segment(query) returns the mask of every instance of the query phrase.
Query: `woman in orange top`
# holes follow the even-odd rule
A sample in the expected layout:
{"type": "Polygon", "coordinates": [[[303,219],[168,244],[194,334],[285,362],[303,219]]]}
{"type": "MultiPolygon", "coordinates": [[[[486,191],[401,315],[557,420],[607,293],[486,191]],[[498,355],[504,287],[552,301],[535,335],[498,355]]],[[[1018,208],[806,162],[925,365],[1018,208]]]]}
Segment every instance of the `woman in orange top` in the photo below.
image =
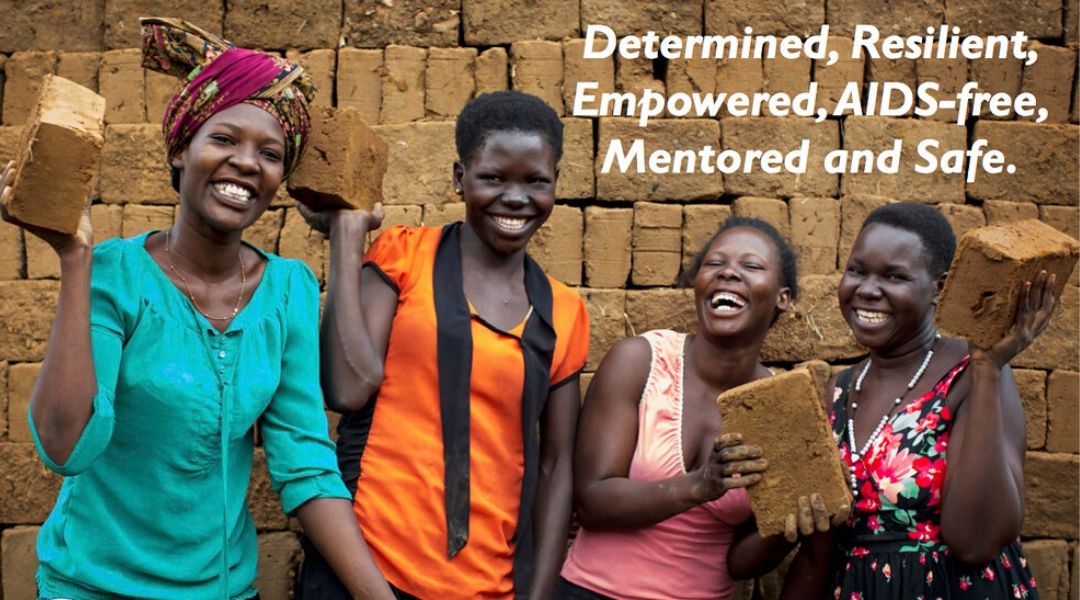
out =
{"type": "MultiPolygon", "coordinates": [[[[315,226],[329,230],[331,245],[330,279],[322,331],[323,385],[329,406],[345,413],[339,426],[338,458],[360,526],[377,565],[400,598],[551,597],[564,554],[571,507],[571,458],[579,404],[578,373],[587,360],[589,318],[579,295],[548,276],[526,252],[527,242],[553,211],[563,128],[555,112],[539,99],[516,91],[481,95],[466,106],[457,120],[456,139],[459,158],[453,165],[453,183],[466,204],[466,221],[441,228],[391,228],[375,241],[360,265],[364,238],[381,220],[379,212],[345,211],[310,216],[315,226]]],[[[348,597],[310,549],[298,587],[303,598],[348,597]]]]}

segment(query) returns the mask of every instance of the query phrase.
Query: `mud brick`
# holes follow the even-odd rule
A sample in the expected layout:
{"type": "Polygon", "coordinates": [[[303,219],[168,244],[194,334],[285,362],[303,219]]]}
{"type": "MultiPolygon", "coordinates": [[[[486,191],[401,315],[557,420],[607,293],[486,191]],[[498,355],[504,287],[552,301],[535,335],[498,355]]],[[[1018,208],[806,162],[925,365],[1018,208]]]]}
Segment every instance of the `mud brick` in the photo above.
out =
{"type": "Polygon", "coordinates": [[[638,3],[630,3],[620,0],[581,0],[581,21],[582,25],[595,24],[603,24],[611,28],[619,36],[641,33],[648,30],[664,34],[693,35],[702,33],[702,0],[676,0],[671,2],[657,3],[646,2],[638,3]]]}
{"type": "Polygon", "coordinates": [[[814,68],[814,79],[818,84],[817,96],[818,100],[818,106],[825,108],[831,114],[835,108],[838,100],[849,82],[857,82],[861,87],[864,75],[864,57],[852,58],[852,51],[853,43],[852,38],[829,36],[827,45],[830,52],[837,51],[839,58],[835,63],[830,65],[825,61],[816,61],[814,68]]]}
{"type": "Polygon", "coordinates": [[[122,237],[132,237],[149,230],[162,230],[170,228],[174,219],[174,209],[170,206],[128,204],[123,206],[121,230],[122,237]]]}
{"type": "Polygon", "coordinates": [[[15,442],[33,442],[28,423],[29,402],[34,385],[41,368],[41,363],[19,363],[10,365],[8,372],[7,394],[8,398],[8,440],[15,442]]]}
{"type": "Polygon", "coordinates": [[[1024,467],[1025,491],[1025,518],[1022,532],[1024,536],[1077,539],[1079,531],[1076,515],[1080,509],[1077,486],[1073,484],[1080,475],[1080,455],[1056,453],[1027,452],[1024,467]]]}
{"type": "Polygon", "coordinates": [[[747,489],[759,532],[763,536],[782,534],[787,515],[796,511],[799,497],[820,493],[830,514],[847,513],[852,505],[852,498],[824,411],[822,395],[828,380],[807,369],[795,369],[788,372],[761,379],[729,390],[721,394],[717,400],[726,431],[739,432],[746,443],[758,445],[770,462],[770,468],[763,473],[761,482],[747,489]]]}
{"type": "Polygon", "coordinates": [[[1040,370],[1018,369],[1012,370],[1020,396],[1026,422],[1026,431],[1027,449],[1032,450],[1042,449],[1046,444],[1047,423],[1046,373],[1040,370]]]}
{"type": "Polygon", "coordinates": [[[825,0],[704,0],[705,30],[707,34],[735,35],[744,36],[744,28],[748,26],[753,28],[754,34],[775,35],[792,35],[807,36],[820,30],[821,25],[826,19],[825,0]]]}
{"type": "Polygon", "coordinates": [[[454,122],[432,122],[400,125],[384,125],[373,128],[389,143],[389,154],[387,171],[383,181],[383,199],[388,204],[446,203],[459,200],[452,187],[452,158],[457,156],[454,135],[454,122]]]}
{"type": "MultiPolygon", "coordinates": [[[[0,499],[0,522],[7,524],[37,524],[43,522],[48,515],[55,501],[62,478],[50,471],[43,465],[32,443],[0,442],[0,463],[6,466],[0,477],[0,484],[6,492],[0,499]]],[[[8,553],[4,550],[5,559],[8,553]]]]}
{"type": "MultiPolygon", "coordinates": [[[[1080,590],[1080,546],[1073,544],[1071,549],[1072,557],[1071,580],[1070,589],[1074,594],[1080,590]]],[[[1077,19],[1075,13],[1073,16],[1073,20],[1077,19]]],[[[1073,36],[1074,40],[1076,36],[1074,31],[1073,36]]],[[[1077,24],[1073,24],[1074,28],[1077,24]]]]}
{"type": "Polygon", "coordinates": [[[990,200],[983,203],[983,208],[985,215],[987,224],[994,225],[1014,222],[1019,220],[1037,218],[1039,217],[1039,210],[1038,206],[1030,202],[1014,202],[995,200],[990,200]]]}
{"type": "Polygon", "coordinates": [[[50,48],[72,51],[102,50],[102,24],[105,4],[100,0],[73,4],[48,0],[0,0],[0,14],[4,15],[4,26],[0,31],[0,52],[7,53],[17,51],[50,48]]]}
{"type": "Polygon", "coordinates": [[[229,0],[224,22],[226,38],[240,46],[260,48],[331,48],[337,46],[340,34],[341,2],[337,0],[306,0],[302,2],[287,0],[229,0]]]}
{"type": "Polygon", "coordinates": [[[102,200],[107,203],[136,202],[165,203],[177,203],[178,196],[171,186],[170,174],[166,164],[166,153],[159,124],[118,124],[107,126],[105,133],[105,145],[102,153],[99,186],[99,193],[102,200]]]}
{"type": "MultiPolygon", "coordinates": [[[[726,59],[716,61],[716,94],[740,92],[750,94],[762,91],[764,87],[764,80],[763,61],[754,59],[726,59]]],[[[724,107],[717,116],[728,116],[728,111],[724,107]]]]}
{"type": "Polygon", "coordinates": [[[386,48],[384,56],[384,75],[382,83],[382,105],[380,123],[402,123],[422,119],[425,115],[425,72],[427,52],[424,48],[391,45],[386,48]]]}
{"type": "Polygon", "coordinates": [[[165,111],[169,102],[175,93],[179,91],[182,81],[174,77],[154,71],[146,70],[144,74],[145,122],[157,125],[163,121],[165,111]]]}
{"type": "Polygon", "coordinates": [[[18,526],[4,530],[0,544],[0,571],[3,575],[2,591],[3,597],[12,600],[33,600],[38,597],[35,576],[38,566],[36,550],[36,541],[40,527],[35,526],[18,526]]]}
{"type": "Polygon", "coordinates": [[[1066,284],[1048,326],[1035,340],[1029,348],[1010,361],[1013,366],[1034,368],[1051,369],[1078,365],[1080,361],[1080,344],[1076,333],[1080,328],[1080,289],[1076,285],[1066,284]]]}
{"type": "MultiPolygon", "coordinates": [[[[716,87],[716,62],[711,59],[690,58],[669,60],[667,64],[665,83],[666,90],[669,97],[678,93],[691,94],[701,94],[712,93],[716,87]]],[[[690,116],[695,113],[692,112],[684,116],[690,116]]],[[[669,117],[675,117],[668,112],[669,117]]]]}
{"type": "Polygon", "coordinates": [[[1056,0],[947,0],[946,5],[944,23],[959,27],[963,34],[983,36],[997,34],[1009,35],[1022,30],[1031,39],[1061,38],[1062,34],[1062,19],[1063,3],[1056,0]]]}
{"type": "Polygon", "coordinates": [[[289,600],[292,596],[292,590],[302,554],[300,544],[296,534],[291,532],[272,532],[258,535],[258,571],[256,585],[262,598],[269,600],[289,600]]]}
{"type": "Polygon", "coordinates": [[[146,109],[144,71],[141,65],[141,50],[137,49],[109,50],[102,55],[99,73],[99,91],[107,101],[106,123],[141,123],[146,121],[146,109]]]}
{"type": "MultiPolygon", "coordinates": [[[[1080,17],[1077,10],[1079,7],[1071,2],[1065,2],[1064,7],[1065,41],[1069,43],[1074,43],[1080,40],[1080,17]]],[[[1079,589],[1074,582],[1073,588],[1074,591],[1080,591],[1079,589]]],[[[1076,566],[1074,562],[1074,581],[1075,581],[1076,566]]]]}
{"type": "Polygon", "coordinates": [[[626,59],[617,55],[615,74],[616,89],[625,93],[631,93],[640,98],[646,89],[656,92],[662,95],[666,93],[665,83],[654,76],[653,61],[644,58],[634,59],[626,59]]]}
{"type": "Polygon", "coordinates": [[[982,210],[975,206],[962,204],[947,203],[937,204],[938,210],[944,215],[949,222],[955,235],[959,238],[972,229],[982,227],[986,225],[986,219],[982,210]]]}
{"type": "Polygon", "coordinates": [[[1038,207],[1039,219],[1057,229],[1075,238],[1080,238],[1080,209],[1073,207],[1046,205],[1041,205],[1038,207]]]}
{"type": "Polygon", "coordinates": [[[1028,540],[1023,543],[1023,553],[1034,577],[1038,584],[1038,590],[1041,599],[1052,600],[1068,600],[1069,556],[1068,543],[1063,540],[1044,540],[1028,540]]]}
{"type": "Polygon", "coordinates": [[[397,225],[403,225],[411,227],[421,226],[423,214],[423,207],[419,205],[390,205],[384,207],[384,217],[381,226],[382,231],[397,225]]]}
{"type": "MultiPolygon", "coordinates": [[[[176,15],[215,34],[221,34],[225,8],[224,3],[208,2],[197,0],[105,0],[104,39],[105,47],[109,49],[141,47],[141,30],[138,18],[142,16],[163,15],[176,15]]],[[[236,3],[230,1],[230,10],[236,3]]]]}
{"type": "Polygon", "coordinates": [[[1080,373],[1068,370],[1054,370],[1049,377],[1047,389],[1048,415],[1048,429],[1046,441],[1046,449],[1051,452],[1080,453],[1080,394],[1080,373]]]}
{"type": "Polygon", "coordinates": [[[95,93],[63,78],[48,75],[42,84],[41,96],[22,133],[19,156],[15,165],[14,192],[4,205],[9,217],[20,223],[38,226],[69,234],[77,231],[79,219],[89,200],[97,175],[104,139],[105,100],[95,93]]]}
{"type": "Polygon", "coordinates": [[[509,59],[506,50],[500,47],[494,47],[483,51],[478,55],[476,63],[475,83],[476,89],[474,94],[478,95],[484,93],[509,89],[509,59]]]}
{"type": "Polygon", "coordinates": [[[592,287],[616,288],[625,286],[631,267],[631,259],[633,216],[633,210],[628,208],[603,208],[589,205],[584,211],[585,224],[584,243],[585,272],[587,284],[592,287]]]}
{"type": "Polygon", "coordinates": [[[91,206],[91,223],[95,242],[98,243],[121,235],[122,227],[122,206],[116,205],[95,204],[91,206]]]}
{"type": "Polygon", "coordinates": [[[581,209],[557,204],[547,221],[533,236],[529,245],[529,252],[547,274],[567,285],[574,286],[580,285],[582,281],[583,248],[582,243],[584,223],[581,209]]]}
{"type": "Polygon", "coordinates": [[[310,227],[296,208],[289,208],[285,210],[284,221],[278,241],[278,252],[282,257],[303,260],[315,274],[319,281],[323,281],[323,266],[325,261],[324,240],[322,234],[314,230],[310,227]]]}
{"type": "Polygon", "coordinates": [[[694,173],[653,173],[648,167],[648,156],[656,150],[676,151],[688,149],[695,152],[708,144],[719,152],[720,129],[718,121],[711,119],[681,119],[653,120],[644,128],[639,127],[637,119],[623,118],[601,118],[599,122],[599,138],[595,167],[598,200],[670,200],[715,199],[723,192],[721,173],[702,173],[699,164],[694,173]],[[613,142],[621,141],[624,154],[637,138],[645,141],[645,169],[640,174],[633,164],[625,173],[619,172],[616,160],[607,174],[602,172],[604,160],[613,142]]]}
{"type": "Polygon", "coordinates": [[[837,241],[840,235],[841,207],[840,202],[833,198],[809,197],[799,197],[790,199],[788,206],[790,229],[789,238],[798,258],[798,271],[803,274],[832,274],[837,268],[837,241]]]}
{"type": "Polygon", "coordinates": [[[593,372],[581,372],[579,380],[579,392],[582,403],[586,397],[595,373],[593,372]]]}
{"type": "Polygon", "coordinates": [[[972,230],[961,239],[937,310],[937,322],[944,329],[967,338],[974,346],[987,349],[1010,330],[1019,301],[1019,292],[1026,280],[1032,280],[1041,269],[1057,276],[1055,296],[1059,297],[1080,255],[1080,245],[1072,238],[1039,221],[1030,219],[1009,224],[993,226],[972,230]]]}
{"type": "Polygon", "coordinates": [[[56,70],[56,75],[72,81],[95,92],[98,90],[98,76],[101,57],[101,52],[59,52],[56,70]]]}
{"type": "Polygon", "coordinates": [[[5,79],[6,76],[4,67],[7,60],[6,56],[0,54],[0,124],[2,124],[2,114],[3,102],[5,79]]]}
{"type": "Polygon", "coordinates": [[[679,273],[681,262],[681,240],[682,210],[680,206],[641,202],[635,204],[634,210],[632,282],[636,285],[670,285],[674,283],[679,273]]]}
{"type": "MultiPolygon", "coordinates": [[[[583,102],[580,108],[588,110],[598,109],[600,94],[613,92],[615,88],[615,64],[613,58],[595,59],[584,59],[585,43],[584,39],[572,39],[563,41],[563,68],[564,72],[563,93],[563,98],[567,113],[572,113],[574,109],[578,83],[583,82],[595,83],[596,86],[585,93],[598,99],[592,102],[583,102]]],[[[669,65],[669,75],[673,66],[678,61],[672,61],[669,65]]],[[[716,71],[714,66],[711,71],[716,71]]]]}
{"type": "Polygon", "coordinates": [[[854,33],[854,24],[867,23],[875,25],[879,30],[882,37],[889,35],[910,35],[924,33],[927,27],[936,26],[943,22],[945,15],[945,0],[901,0],[884,3],[869,4],[858,0],[828,0],[828,21],[830,25],[830,32],[839,35],[850,35],[854,33]]]}
{"type": "Polygon", "coordinates": [[[579,32],[579,4],[577,0],[553,0],[542,2],[535,2],[531,0],[462,0],[461,6],[465,44],[482,46],[506,44],[523,39],[559,39],[578,36],[579,32]]]}
{"type": "Polygon", "coordinates": [[[0,164],[6,165],[8,161],[16,159],[19,151],[19,143],[22,136],[24,125],[16,126],[0,126],[0,164]]]}
{"type": "Polygon", "coordinates": [[[760,219],[774,226],[786,240],[790,237],[790,231],[788,209],[787,205],[783,200],[768,198],[745,196],[735,200],[732,205],[732,211],[734,216],[760,219]]]}
{"type": "Polygon", "coordinates": [[[647,331],[657,329],[670,329],[690,334],[696,329],[697,321],[693,290],[687,289],[654,288],[641,290],[626,290],[626,313],[628,320],[626,336],[638,335],[647,331]]]}
{"type": "Polygon", "coordinates": [[[806,173],[789,173],[784,165],[777,165],[781,172],[773,174],[764,172],[760,162],[755,161],[747,173],[745,168],[723,175],[725,191],[732,194],[777,197],[804,195],[835,196],[839,190],[840,181],[838,175],[826,173],[821,167],[827,153],[841,147],[839,123],[833,120],[815,123],[810,118],[768,117],[752,118],[726,118],[721,121],[721,137],[724,150],[736,150],[743,156],[749,150],[777,150],[783,155],[798,149],[804,139],[810,141],[805,166],[806,173]]]}
{"type": "Polygon", "coordinates": [[[807,275],[799,278],[799,298],[790,309],[781,315],[770,331],[761,352],[761,361],[766,362],[793,362],[812,359],[836,360],[853,358],[865,353],[857,344],[841,314],[836,302],[837,288],[840,278],[839,273],[827,275],[807,275]]]}
{"type": "MultiPolygon", "coordinates": [[[[325,48],[302,52],[295,50],[287,50],[286,58],[300,64],[309,75],[317,89],[312,105],[334,106],[333,90],[337,56],[334,50],[325,48]]],[[[377,121],[371,121],[373,124],[377,121]]]]}
{"type": "Polygon", "coordinates": [[[841,222],[838,252],[838,267],[843,270],[848,259],[851,249],[865,219],[873,210],[893,201],[888,198],[870,195],[852,195],[843,197],[840,201],[841,209],[841,222]]]}
{"type": "Polygon", "coordinates": [[[0,280],[18,279],[22,277],[24,256],[23,241],[23,233],[21,227],[5,222],[0,222],[0,280]]]}
{"type": "Polygon", "coordinates": [[[812,61],[803,54],[795,59],[780,58],[764,59],[762,63],[763,91],[771,93],[785,93],[793,96],[808,89],[811,79],[812,61]]]}
{"type": "Polygon", "coordinates": [[[8,425],[8,410],[7,387],[8,365],[7,361],[0,361],[0,440],[6,440],[8,425]]]}
{"type": "MultiPolygon", "coordinates": [[[[1021,91],[1033,93],[1038,100],[1038,106],[1047,110],[1048,116],[1045,123],[1064,123],[1070,121],[1070,107],[1073,90],[1073,77],[1076,70],[1077,58],[1077,48],[1054,47],[1034,42],[1028,48],[1038,53],[1038,58],[1035,64],[1024,66],[1021,91]]],[[[1030,121],[1036,121],[1037,114],[1024,119],[1030,121]]]]}
{"type": "Polygon", "coordinates": [[[423,225],[429,227],[440,227],[458,221],[463,221],[465,216],[465,206],[463,202],[458,201],[453,203],[434,205],[436,204],[426,204],[423,208],[423,225]]]}
{"type": "Polygon", "coordinates": [[[260,531],[285,529],[288,524],[288,520],[282,509],[279,495],[272,490],[266,460],[265,451],[261,448],[255,448],[253,458],[247,500],[248,508],[256,527],[260,531]]]}
{"type": "MultiPolygon", "coordinates": [[[[970,61],[970,79],[978,83],[980,91],[995,93],[1005,92],[1014,98],[1021,90],[1023,65],[1021,60],[1010,57],[1002,59],[993,58],[974,60],[970,61]]],[[[990,119],[1014,118],[1010,107],[1009,116],[1003,117],[992,116],[988,111],[980,111],[979,116],[990,119]]]]}
{"type": "Polygon", "coordinates": [[[265,251],[272,253],[277,253],[278,240],[283,222],[285,211],[280,209],[266,211],[250,226],[244,230],[243,240],[265,251]]]}
{"type": "MultiPolygon", "coordinates": [[[[941,90],[935,92],[927,92],[940,101],[954,99],[967,80],[969,72],[968,62],[963,59],[916,59],[916,69],[918,84],[929,82],[937,82],[941,90]]],[[[958,113],[957,109],[940,107],[929,119],[946,122],[955,122],[958,113]]]]}
{"type": "Polygon", "coordinates": [[[595,186],[593,168],[594,155],[593,128],[591,119],[564,118],[562,121],[564,126],[563,137],[563,154],[559,164],[560,171],[556,189],[557,197],[561,199],[583,199],[595,197],[595,186]]]}
{"type": "Polygon", "coordinates": [[[382,187],[388,159],[388,144],[363,121],[358,112],[352,109],[337,109],[322,107],[311,110],[311,132],[308,149],[297,170],[287,181],[288,192],[295,199],[316,210],[331,208],[357,208],[370,210],[375,204],[382,201],[382,187]]]}
{"type": "Polygon", "coordinates": [[[439,119],[449,119],[455,117],[473,95],[475,90],[475,65],[477,54],[476,48],[431,48],[428,52],[426,79],[426,108],[428,116],[439,119]]]}
{"type": "MultiPolygon", "coordinates": [[[[876,82],[898,82],[908,85],[914,90],[917,82],[916,65],[914,60],[905,58],[897,59],[874,58],[866,57],[868,80],[876,82]]],[[[911,116],[913,109],[909,108],[902,116],[911,116]]]]}
{"type": "Polygon", "coordinates": [[[33,51],[29,52],[17,52],[4,62],[4,86],[2,115],[3,125],[21,125],[25,123],[34,109],[40,95],[41,84],[45,75],[54,73],[57,62],[57,53],[52,51],[44,52],[33,51]]]}
{"type": "Polygon", "coordinates": [[[563,74],[562,48],[559,42],[528,40],[512,42],[511,49],[512,69],[511,69],[513,89],[537,96],[549,104],[560,116],[564,114],[562,94],[563,74]]]}
{"type": "Polygon", "coordinates": [[[364,50],[352,48],[341,48],[338,55],[336,83],[336,99],[338,108],[355,108],[369,125],[379,123],[382,101],[383,50],[364,50]]]}
{"type": "Polygon", "coordinates": [[[698,253],[705,249],[705,244],[709,241],[726,219],[731,217],[731,206],[710,204],[700,205],[691,204],[683,206],[683,224],[681,233],[682,241],[682,266],[684,270],[688,267],[698,253]]]}
{"type": "Polygon", "coordinates": [[[933,173],[921,174],[914,172],[913,165],[920,161],[916,151],[919,140],[934,139],[939,141],[938,154],[951,150],[964,150],[967,146],[967,135],[964,128],[949,124],[923,120],[874,117],[846,117],[843,147],[852,150],[871,150],[876,158],[881,152],[892,149],[894,140],[902,140],[898,174],[883,173],[873,163],[872,172],[846,173],[841,176],[841,191],[844,195],[855,194],[868,194],[888,196],[901,201],[936,203],[941,202],[963,203],[965,199],[964,190],[965,174],[944,174],[940,169],[933,173]]]}
{"type": "Polygon", "coordinates": [[[1002,199],[1017,201],[1028,200],[1043,204],[1062,204],[1076,206],[1080,201],[1080,189],[1070,178],[1061,177],[1061,173],[1071,172],[1080,158],[1080,136],[1077,127],[1066,125],[1041,125],[1019,122],[978,121],[975,126],[974,139],[987,139],[989,147],[1000,149],[1005,155],[1007,164],[1015,164],[1015,173],[1004,172],[997,174],[979,172],[974,182],[967,184],[967,192],[970,197],[983,200],[1002,199]]]}
{"type": "Polygon", "coordinates": [[[0,281],[0,356],[7,360],[17,362],[42,360],[57,301],[58,283],[54,281],[0,281]]]}
{"type": "Polygon", "coordinates": [[[399,0],[391,3],[380,0],[344,0],[344,30],[345,44],[358,47],[377,48],[393,44],[404,44],[422,46],[452,46],[457,44],[459,36],[461,0],[399,0]]]}
{"type": "Polygon", "coordinates": [[[590,339],[589,354],[585,369],[591,371],[595,371],[603,358],[613,345],[625,337],[625,291],[621,289],[587,289],[582,294],[590,317],[590,339]]]}
{"type": "Polygon", "coordinates": [[[24,235],[26,257],[27,279],[59,279],[61,274],[59,257],[51,247],[45,242],[33,235],[24,235]]]}

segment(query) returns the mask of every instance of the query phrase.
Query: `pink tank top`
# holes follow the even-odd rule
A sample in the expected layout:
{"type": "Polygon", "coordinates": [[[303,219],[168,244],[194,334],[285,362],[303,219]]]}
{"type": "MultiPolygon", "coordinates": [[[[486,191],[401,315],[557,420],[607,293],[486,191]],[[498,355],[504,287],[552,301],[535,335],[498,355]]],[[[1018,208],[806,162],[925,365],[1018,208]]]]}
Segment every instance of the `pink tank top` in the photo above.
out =
{"type": "MultiPolygon", "coordinates": [[[[571,548],[560,575],[572,583],[610,597],[622,599],[725,599],[731,596],[733,588],[726,564],[727,551],[733,540],[734,527],[753,516],[745,489],[728,491],[719,499],[696,507],[651,526],[633,531],[595,531],[581,528],[571,548]]],[[[629,472],[630,479],[651,481],[669,478],[686,472],[682,446],[683,362],[686,334],[658,329],[641,335],[649,343],[652,353],[649,375],[638,407],[638,436],[629,472]]]]}

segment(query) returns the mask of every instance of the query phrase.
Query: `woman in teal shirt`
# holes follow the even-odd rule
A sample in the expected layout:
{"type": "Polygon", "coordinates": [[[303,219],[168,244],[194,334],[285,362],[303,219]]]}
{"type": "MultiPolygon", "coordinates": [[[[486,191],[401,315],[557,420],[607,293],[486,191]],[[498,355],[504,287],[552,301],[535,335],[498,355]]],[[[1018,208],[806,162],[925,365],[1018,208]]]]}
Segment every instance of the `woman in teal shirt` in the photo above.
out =
{"type": "MultiPolygon", "coordinates": [[[[177,21],[154,19],[144,21],[144,65],[175,75],[191,75],[166,110],[163,129],[180,210],[172,229],[104,242],[94,249],[88,215],[73,236],[27,227],[57,250],[63,271],[60,297],[49,345],[30,407],[30,426],[41,457],[49,467],[66,476],[56,504],[39,535],[37,581],[41,598],[104,599],[121,598],[255,598],[257,535],[245,501],[251,467],[255,424],[259,420],[271,478],[287,513],[295,514],[356,597],[392,597],[360,538],[329,440],[318,380],[318,287],[306,265],[267,254],[241,241],[243,231],[265,211],[282,181],[297,165],[308,128],[306,96],[313,91],[300,67],[266,54],[238,48],[196,27],[177,21]]],[[[0,191],[9,196],[14,166],[9,164],[0,177],[0,191]]]]}

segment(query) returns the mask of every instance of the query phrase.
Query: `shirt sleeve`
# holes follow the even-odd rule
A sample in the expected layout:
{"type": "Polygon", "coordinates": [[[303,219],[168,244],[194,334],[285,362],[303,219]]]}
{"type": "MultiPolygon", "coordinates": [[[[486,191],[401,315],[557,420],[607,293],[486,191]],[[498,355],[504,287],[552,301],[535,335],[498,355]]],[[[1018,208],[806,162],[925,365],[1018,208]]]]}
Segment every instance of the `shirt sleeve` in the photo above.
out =
{"type": "Polygon", "coordinates": [[[561,362],[554,366],[551,381],[551,387],[555,388],[569,381],[583,369],[588,358],[590,329],[589,316],[584,302],[579,296],[575,295],[576,305],[573,311],[572,323],[568,332],[567,348],[561,362]]]}
{"type": "Polygon", "coordinates": [[[286,314],[286,339],[283,352],[279,387],[262,417],[262,430],[272,488],[280,495],[285,512],[290,514],[310,499],[323,497],[350,498],[338,470],[334,447],[328,436],[328,428],[319,379],[318,312],[319,304],[317,283],[310,269],[302,263],[297,263],[290,276],[286,314]]]}
{"type": "Polygon", "coordinates": [[[402,289],[408,287],[411,265],[419,238],[419,233],[416,229],[399,225],[384,231],[373,243],[365,255],[364,267],[374,268],[381,278],[400,295],[402,289]]]}
{"type": "MultiPolygon", "coordinates": [[[[46,466],[64,476],[76,475],[87,469],[106,449],[111,439],[115,422],[114,407],[115,391],[125,336],[125,315],[137,301],[137,294],[132,294],[130,282],[125,282],[122,240],[114,239],[100,244],[94,251],[91,276],[90,305],[90,329],[92,356],[97,386],[97,391],[92,401],[92,413],[71,453],[63,464],[57,463],[49,457],[42,445],[30,410],[28,416],[32,438],[40,456],[46,466]]],[[[50,343],[61,343],[58,339],[50,343]]]]}

